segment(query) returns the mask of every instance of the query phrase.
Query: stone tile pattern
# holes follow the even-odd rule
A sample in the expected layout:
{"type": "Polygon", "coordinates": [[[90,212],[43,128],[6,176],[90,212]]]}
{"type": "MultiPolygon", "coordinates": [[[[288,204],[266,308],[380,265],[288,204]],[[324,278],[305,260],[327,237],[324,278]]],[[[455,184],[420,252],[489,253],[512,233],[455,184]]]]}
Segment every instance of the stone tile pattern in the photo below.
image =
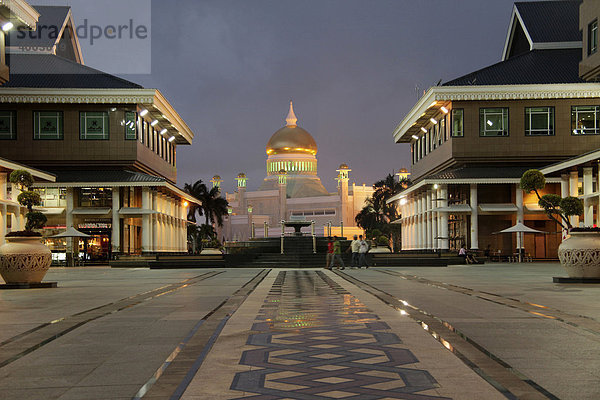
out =
{"type": "Polygon", "coordinates": [[[230,389],[245,392],[238,400],[301,399],[305,400],[338,399],[372,400],[379,399],[442,399],[446,397],[436,397],[434,389],[440,386],[427,371],[409,367],[418,361],[412,352],[404,346],[398,336],[390,331],[389,326],[367,308],[356,298],[320,271],[280,271],[252,328],[256,333],[250,335],[246,343],[257,348],[243,352],[240,364],[252,367],[250,371],[237,373],[230,389]]]}

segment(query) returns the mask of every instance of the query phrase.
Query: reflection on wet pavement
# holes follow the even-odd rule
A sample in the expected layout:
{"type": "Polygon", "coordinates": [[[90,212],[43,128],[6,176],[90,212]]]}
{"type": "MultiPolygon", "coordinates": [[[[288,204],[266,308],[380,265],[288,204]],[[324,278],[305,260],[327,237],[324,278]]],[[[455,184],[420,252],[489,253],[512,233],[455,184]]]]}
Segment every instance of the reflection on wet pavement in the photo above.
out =
{"type": "Polygon", "coordinates": [[[319,271],[280,271],[252,328],[255,333],[249,336],[247,344],[257,347],[243,353],[239,364],[254,367],[249,371],[237,373],[230,389],[247,393],[239,399],[265,400],[270,399],[327,399],[336,398],[373,399],[441,399],[433,390],[439,386],[429,372],[409,366],[420,362],[395,333],[357,298],[319,271]]]}

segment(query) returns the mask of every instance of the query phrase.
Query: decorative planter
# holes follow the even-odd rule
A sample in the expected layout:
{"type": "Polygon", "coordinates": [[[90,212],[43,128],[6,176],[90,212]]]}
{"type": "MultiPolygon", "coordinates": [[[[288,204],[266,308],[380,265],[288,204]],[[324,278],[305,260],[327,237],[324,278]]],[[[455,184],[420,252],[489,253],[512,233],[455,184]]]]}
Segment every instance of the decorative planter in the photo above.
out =
{"type": "Polygon", "coordinates": [[[200,254],[203,255],[222,255],[223,253],[222,251],[216,248],[204,248],[201,252],[200,254]]]}
{"type": "Polygon", "coordinates": [[[569,236],[559,245],[558,252],[558,256],[562,266],[564,267],[571,278],[600,278],[600,232],[571,232],[569,236]]]}
{"type": "Polygon", "coordinates": [[[51,264],[52,258],[51,252],[46,246],[42,244],[40,237],[6,237],[7,244],[0,246],[0,274],[6,283],[10,284],[19,283],[41,283],[51,264]]]}

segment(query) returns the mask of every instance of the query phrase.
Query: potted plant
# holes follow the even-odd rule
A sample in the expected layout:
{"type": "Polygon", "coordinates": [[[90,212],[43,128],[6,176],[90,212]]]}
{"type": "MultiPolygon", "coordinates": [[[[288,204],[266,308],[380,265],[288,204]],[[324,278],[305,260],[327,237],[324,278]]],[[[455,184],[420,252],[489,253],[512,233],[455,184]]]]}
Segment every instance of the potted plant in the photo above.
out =
{"type": "Polygon", "coordinates": [[[33,207],[41,204],[41,199],[38,193],[28,190],[33,184],[33,177],[29,172],[22,170],[15,170],[10,174],[9,181],[17,186],[21,192],[17,198],[18,203],[27,208],[25,231],[12,232],[6,235],[6,244],[0,246],[0,274],[6,283],[10,284],[35,283],[41,283],[52,261],[51,252],[41,241],[42,235],[34,230],[42,228],[47,220],[46,216],[39,212],[33,211],[33,207]]]}
{"type": "Polygon", "coordinates": [[[528,193],[535,192],[538,198],[538,204],[545,212],[548,217],[558,223],[569,234],[559,246],[558,251],[559,260],[571,278],[600,278],[600,229],[588,227],[584,228],[573,227],[569,220],[569,216],[577,216],[583,214],[583,205],[580,199],[570,196],[564,198],[555,194],[548,194],[540,196],[539,191],[545,187],[545,178],[539,170],[527,170],[521,178],[521,188],[528,193]]]}

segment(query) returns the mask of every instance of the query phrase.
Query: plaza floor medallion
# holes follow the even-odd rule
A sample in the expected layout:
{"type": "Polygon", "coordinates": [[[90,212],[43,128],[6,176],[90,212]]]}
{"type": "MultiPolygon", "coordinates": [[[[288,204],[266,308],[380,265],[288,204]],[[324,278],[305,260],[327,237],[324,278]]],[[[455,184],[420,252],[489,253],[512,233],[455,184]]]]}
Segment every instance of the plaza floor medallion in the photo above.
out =
{"type": "Polygon", "coordinates": [[[429,373],[412,365],[419,361],[396,334],[391,332],[389,326],[367,308],[356,298],[320,271],[280,271],[253,326],[254,333],[249,336],[247,344],[256,347],[243,353],[239,364],[253,367],[249,371],[236,374],[230,389],[245,392],[239,400],[301,399],[305,400],[336,399],[374,400],[379,399],[443,399],[447,398],[424,393],[440,386],[429,373]]]}

